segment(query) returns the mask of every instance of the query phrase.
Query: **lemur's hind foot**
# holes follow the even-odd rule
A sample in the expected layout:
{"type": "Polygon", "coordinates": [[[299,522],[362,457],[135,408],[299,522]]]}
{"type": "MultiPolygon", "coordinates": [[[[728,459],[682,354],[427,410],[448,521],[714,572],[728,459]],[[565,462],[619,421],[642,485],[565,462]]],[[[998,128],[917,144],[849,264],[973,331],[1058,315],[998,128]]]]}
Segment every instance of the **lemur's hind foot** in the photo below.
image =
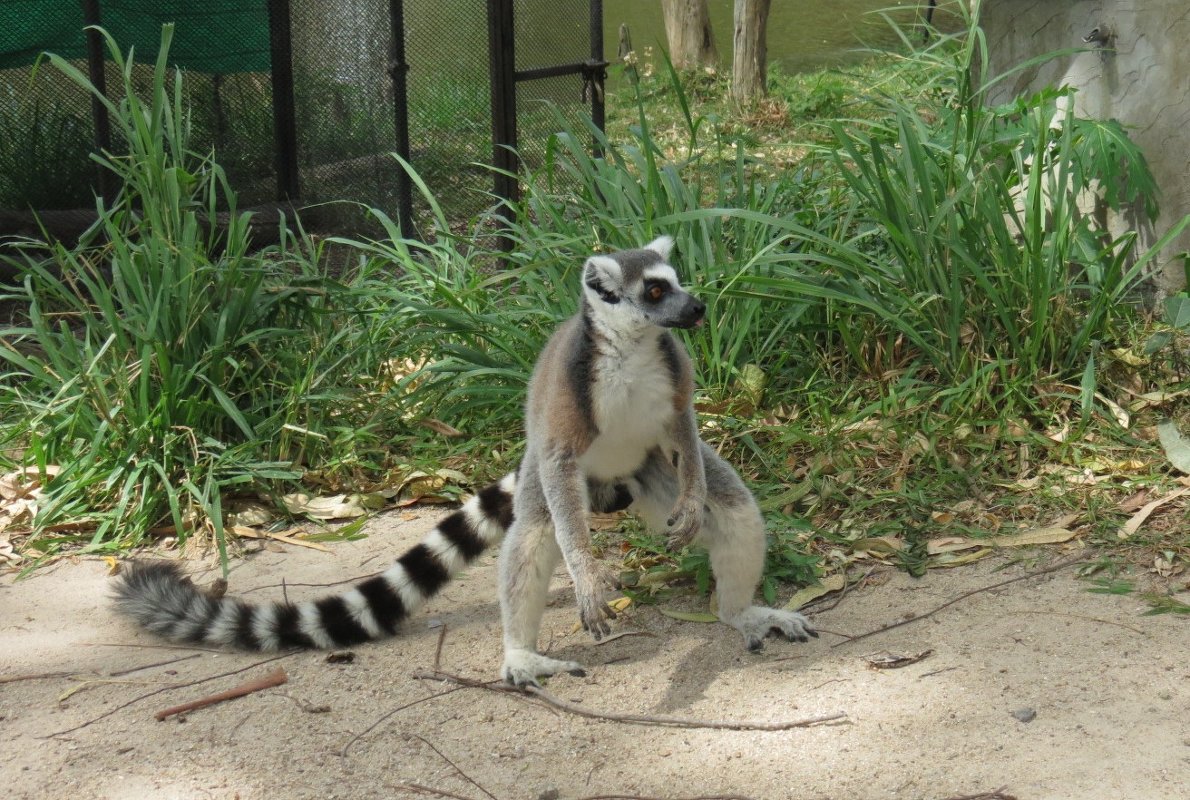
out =
{"type": "Polygon", "coordinates": [[[566,661],[550,658],[537,653],[523,650],[511,650],[506,653],[501,673],[503,679],[507,684],[520,688],[531,686],[540,688],[539,678],[565,673],[578,677],[586,677],[586,672],[580,663],[572,661],[566,661]]]}
{"type": "Polygon", "coordinates": [[[763,649],[765,639],[770,635],[782,635],[789,641],[808,642],[810,638],[818,638],[819,634],[801,613],[760,606],[751,606],[732,618],[723,618],[724,622],[739,630],[744,637],[747,649],[754,652],[763,649]]]}

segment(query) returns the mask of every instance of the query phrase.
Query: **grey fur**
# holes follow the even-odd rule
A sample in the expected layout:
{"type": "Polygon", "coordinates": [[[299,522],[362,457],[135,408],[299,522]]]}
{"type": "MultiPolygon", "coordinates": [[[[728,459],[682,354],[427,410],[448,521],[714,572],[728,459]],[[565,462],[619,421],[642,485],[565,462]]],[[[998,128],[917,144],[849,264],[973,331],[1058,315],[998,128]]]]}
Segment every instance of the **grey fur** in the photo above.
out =
{"type": "Polygon", "coordinates": [[[692,541],[707,546],[718,587],[720,619],[742,632],[747,646],[754,650],[774,631],[799,642],[817,634],[800,614],[751,605],[765,558],[763,522],[756,501],[732,468],[699,439],[693,406],[693,368],[686,352],[666,329],[699,324],[706,307],[681,287],[667,261],[672,241],[663,236],[641,249],[590,258],[584,268],[582,311],[559,328],[537,360],[526,405],[526,453],[518,471],[479,492],[382,573],[338,594],[298,605],[279,603],[256,605],[202,591],[173,562],[130,564],[115,585],[115,609],[151,631],[170,639],[236,646],[247,650],[343,646],[392,635],[401,621],[486,548],[504,537],[498,573],[505,649],[502,677],[516,685],[536,684],[538,677],[565,671],[583,675],[581,664],[540,656],[536,645],[549,579],[559,560],[564,560],[574,582],[581,622],[598,639],[610,631],[607,620],[614,616],[602,596],[612,581],[591,554],[587,511],[632,507],[653,529],[667,531],[675,548],[692,541]]]}
{"type": "Polygon", "coordinates": [[[580,621],[597,640],[610,631],[607,620],[615,616],[602,597],[612,581],[590,552],[587,510],[626,502],[654,529],[667,532],[674,548],[693,542],[707,546],[718,587],[720,619],[741,631],[748,649],[757,649],[772,631],[801,642],[817,634],[801,614],[751,605],[765,560],[763,520],[753,497],[733,469],[699,438],[693,406],[693,370],[687,353],[665,329],[701,323],[705,306],[680,286],[667,260],[672,242],[664,236],[641,249],[590,258],[584,268],[582,305],[579,314],[561,326],[540,355],[530,384],[526,415],[527,443],[514,502],[515,520],[501,548],[500,586],[505,652],[502,678],[515,685],[536,684],[539,677],[560,673],[584,674],[579,663],[548,658],[535,650],[549,579],[561,559],[573,579],[580,621]]]}

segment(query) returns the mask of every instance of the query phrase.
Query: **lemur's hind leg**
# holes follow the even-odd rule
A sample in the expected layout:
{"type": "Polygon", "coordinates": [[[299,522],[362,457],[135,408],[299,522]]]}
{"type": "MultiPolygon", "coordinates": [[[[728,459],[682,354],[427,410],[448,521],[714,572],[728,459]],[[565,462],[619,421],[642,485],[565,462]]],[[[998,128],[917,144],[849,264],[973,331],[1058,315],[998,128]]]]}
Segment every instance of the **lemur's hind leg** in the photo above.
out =
{"type": "Polygon", "coordinates": [[[499,561],[499,596],[503,618],[504,660],[501,675],[506,682],[514,686],[539,685],[536,678],[566,672],[580,676],[585,674],[580,663],[549,658],[538,653],[537,641],[551,577],[561,559],[561,553],[555,538],[553,525],[535,470],[522,465],[514,508],[516,517],[504,540],[499,561]]]}
{"type": "MultiPolygon", "coordinates": [[[[762,577],[766,545],[763,518],[754,497],[733,469],[705,443],[700,443],[707,481],[707,505],[701,529],[693,543],[707,548],[716,584],[719,618],[741,632],[749,650],[759,650],[770,633],[781,634],[791,641],[804,642],[817,635],[809,621],[799,613],[752,604],[753,598],[762,577]]],[[[651,457],[628,486],[636,501],[632,507],[654,531],[663,533],[679,489],[673,468],[659,454],[651,457]]]]}

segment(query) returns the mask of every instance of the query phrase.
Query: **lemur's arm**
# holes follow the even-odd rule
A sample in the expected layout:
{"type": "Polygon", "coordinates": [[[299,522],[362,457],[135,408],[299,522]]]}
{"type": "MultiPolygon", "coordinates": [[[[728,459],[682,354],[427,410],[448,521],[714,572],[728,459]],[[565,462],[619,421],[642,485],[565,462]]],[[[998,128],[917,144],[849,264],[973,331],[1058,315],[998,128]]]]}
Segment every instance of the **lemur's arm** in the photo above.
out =
{"type": "Polygon", "coordinates": [[[702,525],[707,491],[705,470],[702,457],[695,413],[691,406],[687,406],[684,410],[676,415],[671,425],[669,456],[678,473],[679,492],[669,520],[669,548],[675,551],[688,544],[698,533],[702,525]]]}
{"type": "Polygon", "coordinates": [[[603,571],[592,553],[587,515],[588,502],[586,480],[578,464],[577,457],[571,448],[553,448],[544,454],[539,465],[539,476],[545,499],[555,530],[555,537],[574,584],[582,626],[598,640],[611,631],[606,619],[616,617],[615,612],[601,599],[606,582],[603,571]]]}

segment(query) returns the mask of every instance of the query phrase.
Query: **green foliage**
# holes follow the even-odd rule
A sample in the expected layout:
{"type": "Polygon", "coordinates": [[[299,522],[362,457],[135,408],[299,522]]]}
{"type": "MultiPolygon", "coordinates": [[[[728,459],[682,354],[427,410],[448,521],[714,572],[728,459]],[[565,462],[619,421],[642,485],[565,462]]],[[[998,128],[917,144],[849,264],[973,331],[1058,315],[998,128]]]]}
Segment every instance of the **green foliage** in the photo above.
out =
{"type": "Polygon", "coordinates": [[[825,347],[842,347],[857,372],[880,375],[907,368],[948,389],[945,407],[970,408],[1007,398],[1013,402],[1038,375],[1075,376],[1084,373],[1094,349],[1130,311],[1131,291],[1155,255],[1187,225],[1178,222],[1152,249],[1138,254],[1131,232],[1113,240],[1081,205],[1101,186],[1107,207],[1138,203],[1155,215],[1155,184],[1139,151],[1128,141],[1118,123],[1081,120],[1058,110],[1065,93],[1046,92],[1004,108],[988,108],[984,101],[990,85],[972,86],[971,73],[987,74],[986,64],[975,64],[983,40],[977,27],[961,39],[944,40],[913,57],[926,87],[920,96],[881,98],[882,113],[870,118],[832,121],[832,138],[821,148],[846,192],[830,195],[829,209],[815,231],[801,237],[808,251],[777,260],[770,274],[749,273],[740,279],[741,290],[795,304],[817,301],[807,320],[823,326],[825,347]]]}
{"type": "MultiPolygon", "coordinates": [[[[0,438],[21,445],[27,464],[62,466],[62,472],[49,483],[35,523],[39,528],[89,518],[96,523],[91,549],[126,545],[167,520],[182,535],[198,526],[210,526],[222,548],[222,498],[226,494],[298,478],[301,465],[362,456],[382,409],[363,402],[396,334],[401,316],[380,308],[367,273],[347,287],[316,267],[317,256],[291,237],[275,250],[250,254],[251,217],[238,213],[221,169],[209,156],[191,152],[180,75],[169,82],[167,54],[173,28],[166,25],[149,95],[139,96],[133,85],[134,66],[109,38],[108,49],[122,78],[120,101],[104,100],[127,152],[95,156],[123,185],[111,208],[98,203],[99,221],[76,249],[55,246],[48,261],[32,248],[9,260],[22,271],[21,281],[2,298],[28,304],[28,324],[1,331],[0,438]],[[229,209],[225,231],[209,223],[224,206],[229,209]]],[[[53,66],[90,91],[95,89],[73,65],[51,55],[53,66]]]]}
{"type": "Polygon", "coordinates": [[[0,97],[0,208],[71,208],[87,204],[91,196],[88,188],[94,177],[94,166],[87,157],[92,147],[92,133],[90,120],[72,113],[63,106],[49,103],[33,85],[34,73],[30,75],[28,91],[18,93],[13,85],[4,85],[6,96],[0,97]]]}
{"type": "Polygon", "coordinates": [[[804,552],[805,542],[812,538],[813,528],[807,520],[788,518],[783,516],[773,516],[768,520],[770,535],[766,551],[764,576],[761,585],[761,591],[766,603],[773,605],[777,602],[777,589],[782,582],[798,586],[805,586],[815,583],[821,575],[821,556],[804,552]]]}

